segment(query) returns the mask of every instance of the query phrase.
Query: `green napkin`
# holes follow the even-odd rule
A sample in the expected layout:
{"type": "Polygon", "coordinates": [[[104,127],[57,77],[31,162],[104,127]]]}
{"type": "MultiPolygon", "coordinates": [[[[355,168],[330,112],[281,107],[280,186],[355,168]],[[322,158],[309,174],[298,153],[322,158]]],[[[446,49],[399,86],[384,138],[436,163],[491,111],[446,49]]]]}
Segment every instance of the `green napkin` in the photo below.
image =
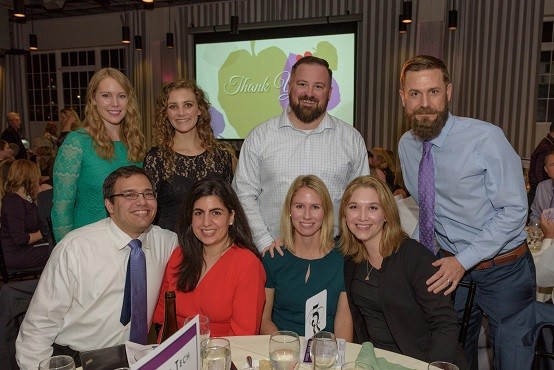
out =
{"type": "Polygon", "coordinates": [[[384,358],[381,357],[377,358],[375,352],[372,342],[364,342],[356,360],[370,364],[375,370],[414,370],[405,367],[401,365],[391,363],[384,358]]]}

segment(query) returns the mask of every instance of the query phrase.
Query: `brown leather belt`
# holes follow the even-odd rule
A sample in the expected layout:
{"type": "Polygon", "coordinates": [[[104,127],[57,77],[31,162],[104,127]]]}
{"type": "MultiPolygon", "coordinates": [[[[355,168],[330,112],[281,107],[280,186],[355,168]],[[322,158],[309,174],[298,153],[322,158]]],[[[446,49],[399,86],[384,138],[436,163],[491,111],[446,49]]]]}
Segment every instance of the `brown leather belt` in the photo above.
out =
{"type": "MultiPolygon", "coordinates": [[[[524,255],[528,250],[527,242],[525,241],[516,248],[510,251],[494,257],[490,259],[484,260],[475,266],[473,270],[478,270],[487,269],[496,266],[508,263],[513,261],[524,255]]],[[[447,256],[453,256],[453,253],[441,249],[441,253],[447,256]]]]}

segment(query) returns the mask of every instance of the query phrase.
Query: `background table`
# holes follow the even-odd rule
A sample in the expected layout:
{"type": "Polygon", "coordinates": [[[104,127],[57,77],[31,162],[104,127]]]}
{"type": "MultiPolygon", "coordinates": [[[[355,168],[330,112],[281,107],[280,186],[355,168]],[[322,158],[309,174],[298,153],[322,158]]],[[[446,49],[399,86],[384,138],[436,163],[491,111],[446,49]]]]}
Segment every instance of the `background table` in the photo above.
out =
{"type": "MultiPolygon", "coordinates": [[[[241,336],[227,337],[231,345],[231,354],[232,360],[239,370],[245,366],[246,362],[246,356],[250,355],[254,360],[265,359],[269,359],[269,335],[259,335],[257,336],[241,336]]],[[[399,364],[412,369],[421,370],[427,370],[428,364],[422,361],[399,354],[378,349],[375,349],[376,356],[386,358],[389,362],[399,364]]],[[[362,345],[347,343],[345,357],[346,362],[355,361],[362,345]]],[[[300,341],[306,341],[302,336],[300,341]]]]}

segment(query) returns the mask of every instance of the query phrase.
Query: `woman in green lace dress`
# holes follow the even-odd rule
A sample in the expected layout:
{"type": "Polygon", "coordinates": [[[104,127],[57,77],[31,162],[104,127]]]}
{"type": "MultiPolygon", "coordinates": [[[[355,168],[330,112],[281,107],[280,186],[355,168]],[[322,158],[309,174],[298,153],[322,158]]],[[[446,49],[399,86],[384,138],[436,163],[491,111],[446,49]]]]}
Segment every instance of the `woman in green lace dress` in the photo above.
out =
{"type": "Polygon", "coordinates": [[[116,69],[104,68],[94,74],[89,83],[87,90],[85,113],[83,127],[68,134],[58,153],[54,167],[54,190],[52,216],[55,240],[60,241],[69,231],[94,222],[107,217],[102,192],[102,182],[114,169],[132,164],[141,166],[145,153],[144,137],[141,131],[141,116],[138,108],[134,89],[127,77],[116,69]]]}

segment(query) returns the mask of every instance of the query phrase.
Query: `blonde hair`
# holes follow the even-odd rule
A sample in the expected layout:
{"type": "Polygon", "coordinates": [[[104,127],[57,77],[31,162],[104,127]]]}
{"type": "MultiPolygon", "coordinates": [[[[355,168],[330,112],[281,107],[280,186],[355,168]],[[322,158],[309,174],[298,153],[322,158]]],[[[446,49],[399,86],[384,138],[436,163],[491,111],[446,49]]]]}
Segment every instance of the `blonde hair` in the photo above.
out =
{"type": "Polygon", "coordinates": [[[179,79],[170,83],[164,87],[161,94],[156,100],[154,120],[153,126],[156,132],[156,142],[160,149],[163,162],[163,176],[166,180],[176,169],[175,159],[176,155],[173,149],[174,139],[176,130],[172,125],[167,115],[168,101],[171,92],[182,89],[192,91],[195,96],[200,113],[196,125],[196,130],[202,146],[208,153],[208,163],[212,166],[214,165],[213,152],[218,149],[228,152],[231,157],[233,173],[236,166],[237,159],[234,150],[230,144],[222,142],[218,143],[213,132],[211,125],[211,115],[209,111],[210,103],[204,91],[193,80],[179,79]]]}
{"type": "Polygon", "coordinates": [[[346,222],[346,210],[354,191],[360,188],[366,188],[375,190],[377,194],[386,221],[383,227],[382,237],[380,243],[380,252],[383,257],[388,257],[397,251],[402,243],[408,236],[401,227],[398,209],[394,198],[386,183],[372,176],[362,176],[351,181],[346,188],[341,201],[339,215],[341,233],[340,242],[340,249],[344,256],[351,256],[356,264],[368,259],[367,250],[361,241],[357,239],[349,229],[346,222]]]}
{"type": "Polygon", "coordinates": [[[101,81],[108,77],[115,79],[121,86],[128,95],[128,99],[125,116],[121,122],[119,128],[119,132],[120,140],[128,150],[127,159],[133,162],[140,162],[144,159],[146,151],[144,141],[144,137],[141,130],[141,115],[139,111],[134,89],[128,78],[124,74],[117,70],[112,68],[103,68],[94,74],[89,83],[87,90],[87,101],[85,109],[85,118],[82,124],[92,138],[98,156],[104,159],[111,159],[114,155],[114,144],[103,122],[94,102],[95,95],[101,81]]]}
{"type": "Polygon", "coordinates": [[[324,216],[322,223],[320,234],[320,250],[325,253],[329,251],[333,248],[334,244],[333,231],[334,233],[334,217],[332,201],[327,188],[323,181],[314,175],[304,175],[296,178],[290,186],[285,198],[281,215],[280,226],[281,224],[281,236],[286,247],[294,253],[294,227],[290,216],[291,212],[291,205],[292,199],[299,190],[304,187],[314,190],[321,200],[324,216]]]}
{"type": "Polygon", "coordinates": [[[373,154],[378,158],[380,162],[377,166],[378,167],[382,169],[389,168],[394,174],[396,166],[389,152],[389,150],[387,150],[381,147],[376,147],[372,149],[373,154]]]}
{"type": "Polygon", "coordinates": [[[33,200],[37,198],[40,181],[40,175],[41,177],[39,166],[35,163],[26,159],[22,159],[18,160],[15,160],[10,166],[7,180],[5,184],[5,192],[15,192],[22,187],[26,195],[30,196],[33,200]]]}
{"type": "Polygon", "coordinates": [[[74,120],[70,128],[71,131],[73,131],[80,127],[81,127],[82,124],[80,119],[76,111],[71,108],[65,108],[60,111],[60,115],[63,114],[72,115],[74,118],[74,120]]]}

